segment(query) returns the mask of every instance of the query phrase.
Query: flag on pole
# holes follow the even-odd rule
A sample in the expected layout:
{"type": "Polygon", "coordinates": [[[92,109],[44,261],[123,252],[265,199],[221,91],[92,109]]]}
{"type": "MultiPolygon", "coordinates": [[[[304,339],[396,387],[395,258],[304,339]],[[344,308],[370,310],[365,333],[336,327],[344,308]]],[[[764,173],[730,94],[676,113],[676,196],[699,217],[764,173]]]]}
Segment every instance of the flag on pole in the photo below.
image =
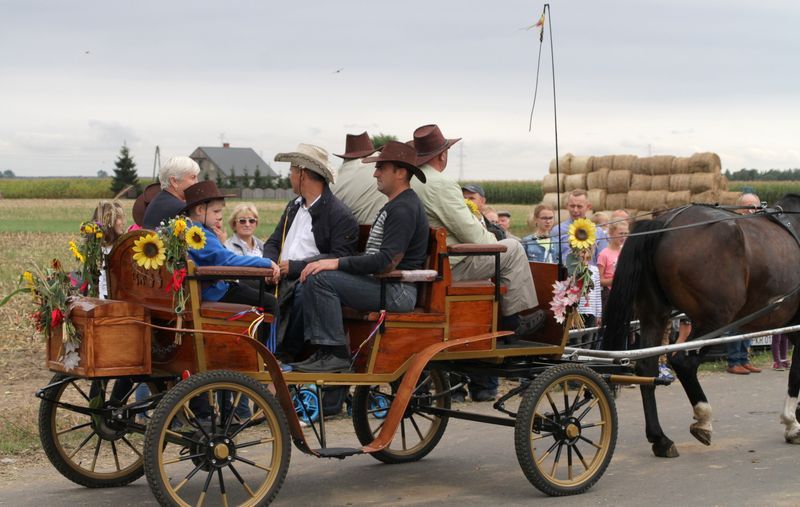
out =
{"type": "Polygon", "coordinates": [[[541,16],[537,22],[534,26],[534,27],[538,27],[540,31],[540,43],[543,39],[543,32],[544,28],[545,16],[544,11],[541,16]]]}

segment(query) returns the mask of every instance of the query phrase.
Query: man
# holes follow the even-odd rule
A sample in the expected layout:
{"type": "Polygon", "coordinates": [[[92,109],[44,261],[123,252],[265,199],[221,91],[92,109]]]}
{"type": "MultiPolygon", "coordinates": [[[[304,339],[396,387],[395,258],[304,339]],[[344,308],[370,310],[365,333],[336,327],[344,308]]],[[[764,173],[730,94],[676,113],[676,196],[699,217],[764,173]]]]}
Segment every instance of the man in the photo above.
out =
{"type": "Polygon", "coordinates": [[[345,153],[336,156],[344,160],[337,173],[336,183],[331,185],[332,192],[339,199],[353,212],[359,224],[371,225],[378,212],[387,202],[386,196],[379,192],[371,177],[374,171],[374,164],[364,164],[363,159],[376,151],[369,136],[366,131],[357,135],[347,133],[345,153]]]}
{"type": "MultiPolygon", "coordinates": [[[[429,228],[422,204],[410,186],[411,176],[416,176],[421,183],[425,183],[425,176],[415,164],[416,155],[413,148],[403,143],[390,140],[377,157],[367,158],[365,162],[375,162],[374,176],[378,188],[389,200],[377,215],[371,229],[364,255],[318,260],[307,265],[302,272],[306,340],[319,347],[317,353],[307,360],[293,365],[298,371],[339,371],[349,369],[351,360],[348,340],[343,327],[342,305],[365,311],[381,310],[381,281],[369,275],[387,272],[394,269],[407,270],[421,269],[425,263],[429,228]]],[[[415,283],[387,283],[384,309],[394,312],[410,312],[415,307],[417,290],[415,283]]]]}
{"type": "MultiPolygon", "coordinates": [[[[748,339],[735,342],[731,342],[727,344],[727,372],[733,374],[740,375],[744,375],[752,373],[760,373],[761,369],[751,364],[749,357],[749,349],[752,341],[748,339]]],[[[744,215],[755,213],[761,207],[761,203],[757,195],[750,193],[744,193],[738,199],[737,204],[740,208],[734,210],[738,213],[744,215]]],[[[735,334],[735,332],[730,333],[735,334]]]]}
{"type": "Polygon", "coordinates": [[[461,187],[464,199],[472,201],[476,206],[481,215],[483,225],[495,236],[498,241],[501,240],[506,239],[506,234],[497,223],[497,220],[490,220],[485,212],[486,202],[485,192],[482,186],[475,184],[470,184],[461,187]]]}
{"type": "MultiPolygon", "coordinates": [[[[442,174],[447,165],[449,148],[461,139],[446,139],[437,125],[425,125],[414,131],[414,145],[417,155],[417,164],[428,181],[424,186],[416,180],[412,181],[412,187],[422,202],[431,226],[447,228],[447,244],[469,243],[492,244],[498,241],[466,207],[460,185],[442,174]]],[[[546,317],[545,311],[537,308],[538,302],[531,273],[526,254],[520,242],[506,239],[499,242],[507,247],[507,251],[500,254],[500,274],[498,283],[506,286],[507,292],[500,302],[501,312],[500,329],[512,330],[516,333],[506,341],[532,337],[543,325],[546,317]]],[[[452,277],[457,281],[465,280],[488,279],[495,275],[495,262],[492,256],[450,257],[452,277]]],[[[488,377],[486,383],[469,387],[476,402],[493,400],[496,396],[497,378],[488,377]]]]}
{"type": "MultiPolygon", "coordinates": [[[[592,209],[592,205],[588,198],[587,190],[577,189],[570,192],[567,199],[567,208],[571,217],[557,226],[553,231],[552,236],[556,239],[560,236],[561,246],[561,262],[565,264],[571,272],[570,266],[574,265],[574,260],[568,259],[571,252],[568,236],[570,226],[575,220],[587,218],[592,209]]],[[[594,252],[590,264],[596,266],[598,253],[608,246],[608,241],[606,233],[600,227],[596,227],[596,240],[594,252]]],[[[558,242],[558,239],[553,240],[558,242]]]]}
{"type": "Polygon", "coordinates": [[[498,216],[498,225],[502,228],[505,233],[507,238],[511,239],[515,239],[521,242],[521,239],[510,232],[511,216],[510,211],[504,210],[500,210],[497,212],[498,216]]]}
{"type": "Polygon", "coordinates": [[[291,360],[302,351],[304,337],[303,322],[302,286],[297,283],[301,273],[308,263],[322,258],[336,258],[356,254],[358,239],[358,223],[349,209],[332,194],[329,185],[335,180],[329,164],[327,151],[317,146],[300,143],[295,152],[281,153],[275,156],[276,161],[290,163],[290,179],[293,191],[300,196],[288,203],[274,231],[264,245],[264,256],[278,264],[281,278],[278,293],[281,318],[279,322],[279,352],[283,359],[291,360]]]}
{"type": "Polygon", "coordinates": [[[187,156],[177,156],[169,159],[159,172],[159,181],[162,189],[147,206],[144,214],[142,227],[146,229],[155,229],[164,221],[172,218],[178,215],[185,205],[185,189],[197,183],[200,168],[196,162],[187,156]]]}

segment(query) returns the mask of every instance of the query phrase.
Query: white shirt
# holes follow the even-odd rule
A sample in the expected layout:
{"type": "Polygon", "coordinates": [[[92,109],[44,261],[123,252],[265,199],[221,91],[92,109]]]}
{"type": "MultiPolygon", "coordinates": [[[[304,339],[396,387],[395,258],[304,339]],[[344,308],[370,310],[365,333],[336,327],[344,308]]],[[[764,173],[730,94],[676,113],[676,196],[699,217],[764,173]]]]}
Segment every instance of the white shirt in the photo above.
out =
{"type": "MultiPolygon", "coordinates": [[[[309,206],[301,204],[287,233],[279,261],[298,260],[303,260],[320,254],[315,242],[315,240],[312,230],[312,218],[308,210],[311,207],[320,199],[321,195],[309,206]]],[[[302,197],[298,197],[297,202],[302,202],[302,197]]]]}

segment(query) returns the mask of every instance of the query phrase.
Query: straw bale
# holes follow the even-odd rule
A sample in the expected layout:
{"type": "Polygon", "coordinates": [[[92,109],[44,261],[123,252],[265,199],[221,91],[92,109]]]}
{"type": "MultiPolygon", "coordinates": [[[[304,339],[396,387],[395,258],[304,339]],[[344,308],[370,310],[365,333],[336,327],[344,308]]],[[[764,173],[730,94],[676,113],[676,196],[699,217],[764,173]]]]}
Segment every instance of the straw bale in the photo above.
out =
{"type": "Polygon", "coordinates": [[[628,193],[607,193],[606,198],[606,208],[612,210],[626,208],[627,200],[628,193]]]}
{"type": "Polygon", "coordinates": [[[697,194],[712,190],[718,190],[718,184],[717,175],[712,173],[694,172],[696,173],[691,174],[690,183],[690,189],[693,194],[697,194]]]}
{"type": "Polygon", "coordinates": [[[576,189],[586,189],[586,176],[585,172],[580,174],[571,174],[566,176],[565,183],[565,191],[569,192],[576,189]]]}
{"type": "Polygon", "coordinates": [[[670,175],[653,175],[651,181],[651,190],[656,191],[666,191],[670,190],[670,175]]]}
{"type": "Polygon", "coordinates": [[[648,157],[646,164],[649,166],[653,175],[667,175],[671,174],[673,161],[676,157],[669,155],[660,155],[656,156],[648,157]]]}
{"type": "Polygon", "coordinates": [[[639,174],[633,173],[630,186],[630,190],[651,190],[652,178],[649,174],[639,174]]]}
{"type": "Polygon", "coordinates": [[[742,192],[728,191],[721,191],[719,195],[719,203],[722,205],[736,205],[738,202],[738,200],[742,194],[742,192]]]}
{"type": "MultiPolygon", "coordinates": [[[[558,193],[547,193],[543,195],[542,204],[549,204],[554,209],[558,209],[558,193]]],[[[566,205],[567,193],[565,192],[561,194],[561,205],[564,206],[566,205]]]]}
{"type": "Polygon", "coordinates": [[[607,189],[609,193],[620,193],[629,191],[631,180],[631,172],[628,170],[611,170],[607,176],[607,189]]]}
{"type": "MultiPolygon", "coordinates": [[[[571,153],[567,153],[559,159],[559,163],[558,172],[561,174],[571,174],[571,162],[574,157],[571,153]]],[[[556,160],[552,159],[550,163],[549,173],[554,174],[556,173],[556,160]]]]}
{"type": "Polygon", "coordinates": [[[613,158],[612,170],[626,170],[630,171],[633,165],[637,158],[635,155],[615,155],[613,158]]]}
{"type": "Polygon", "coordinates": [[[587,156],[574,156],[571,161],[570,166],[570,174],[583,174],[588,173],[591,169],[588,163],[591,157],[587,156]]]}
{"type": "Polygon", "coordinates": [[[679,191],[672,191],[667,194],[666,201],[666,206],[670,208],[681,206],[687,204],[691,201],[691,192],[688,190],[681,190],[679,191]]]}
{"type": "Polygon", "coordinates": [[[719,190],[722,191],[728,191],[729,189],[729,184],[728,179],[724,176],[720,175],[719,182],[719,190]]]}
{"type": "Polygon", "coordinates": [[[686,174],[690,173],[689,164],[689,158],[685,157],[677,157],[672,160],[671,174],[686,174]]]}
{"type": "Polygon", "coordinates": [[[586,177],[586,181],[587,189],[606,189],[607,185],[607,177],[609,172],[609,168],[603,168],[587,173],[586,177]]]}
{"type": "Polygon", "coordinates": [[[588,191],[588,198],[592,206],[592,210],[600,210],[605,209],[606,205],[606,201],[607,193],[605,189],[592,189],[588,191]]]}
{"type": "Polygon", "coordinates": [[[652,175],[651,169],[647,163],[647,157],[642,157],[635,159],[631,167],[632,173],[642,175],[652,175]]]}
{"type": "Polygon", "coordinates": [[[720,196],[720,192],[716,190],[711,190],[700,193],[692,193],[691,200],[692,203],[718,203],[720,196]]]}
{"type": "Polygon", "coordinates": [[[612,155],[605,156],[597,156],[593,157],[592,169],[597,170],[603,168],[607,168],[612,169],[614,156],[612,155]]]}
{"type": "Polygon", "coordinates": [[[559,190],[564,191],[565,187],[565,180],[567,175],[563,174],[559,174],[557,179],[557,174],[548,174],[544,176],[542,184],[542,191],[545,193],[551,193],[559,191],[559,190]]]}
{"type": "MultiPolygon", "coordinates": [[[[646,209],[645,205],[645,200],[649,191],[637,191],[628,191],[627,198],[627,207],[638,209],[646,209]]],[[[608,196],[607,198],[607,204],[608,202],[608,196]]]]}
{"type": "Polygon", "coordinates": [[[641,210],[651,211],[655,208],[663,206],[666,206],[666,199],[669,192],[664,190],[653,190],[648,192],[647,191],[643,201],[644,206],[636,206],[641,210]]]}
{"type": "Polygon", "coordinates": [[[669,178],[669,190],[672,192],[677,192],[691,189],[690,188],[691,180],[691,175],[687,174],[672,174],[669,178]]]}
{"type": "Polygon", "coordinates": [[[719,173],[721,170],[721,162],[719,156],[715,153],[706,152],[704,153],[694,153],[689,159],[689,167],[690,172],[696,172],[719,173]]]}
{"type": "Polygon", "coordinates": [[[631,220],[635,221],[639,218],[644,219],[648,219],[650,218],[649,214],[644,214],[640,217],[638,216],[641,211],[633,208],[626,208],[625,210],[628,214],[631,220]]]}

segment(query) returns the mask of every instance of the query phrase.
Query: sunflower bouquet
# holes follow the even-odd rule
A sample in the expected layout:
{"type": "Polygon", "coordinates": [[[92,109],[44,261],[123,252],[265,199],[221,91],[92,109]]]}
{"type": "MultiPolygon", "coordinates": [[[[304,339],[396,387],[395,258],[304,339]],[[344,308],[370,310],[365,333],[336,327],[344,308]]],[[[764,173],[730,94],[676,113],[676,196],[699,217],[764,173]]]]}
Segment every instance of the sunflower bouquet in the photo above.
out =
{"type": "Polygon", "coordinates": [[[99,291],[99,280],[103,254],[102,250],[103,232],[100,223],[90,221],[82,223],[80,227],[80,232],[82,236],[82,241],[77,245],[74,240],[69,242],[69,249],[73,256],[81,264],[80,275],[80,282],[75,281],[74,285],[80,285],[79,292],[92,297],[98,297],[99,291]]]}
{"type": "Polygon", "coordinates": [[[576,220],[570,225],[567,236],[571,251],[571,256],[576,261],[571,274],[565,281],[558,281],[553,285],[554,291],[554,297],[550,304],[555,318],[558,323],[563,323],[569,318],[570,328],[583,328],[583,321],[577,309],[579,302],[594,286],[589,268],[589,262],[593,252],[596,239],[596,226],[591,220],[583,218],[576,220]]]}

